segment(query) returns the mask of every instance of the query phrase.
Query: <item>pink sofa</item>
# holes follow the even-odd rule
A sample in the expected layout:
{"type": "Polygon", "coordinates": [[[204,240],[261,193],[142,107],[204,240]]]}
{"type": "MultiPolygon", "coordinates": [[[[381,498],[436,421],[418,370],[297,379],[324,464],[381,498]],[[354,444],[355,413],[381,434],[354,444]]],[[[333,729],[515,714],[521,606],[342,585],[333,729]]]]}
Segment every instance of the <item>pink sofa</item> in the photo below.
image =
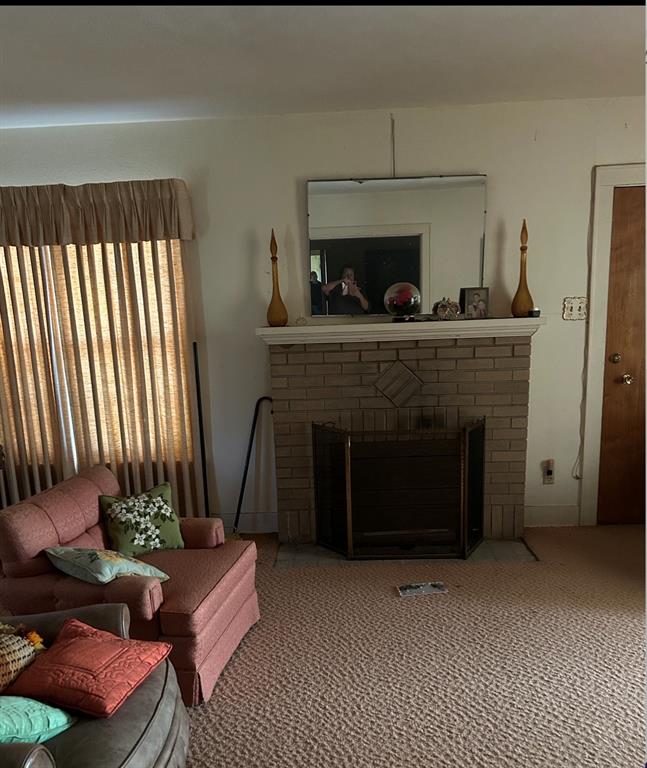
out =
{"type": "Polygon", "coordinates": [[[53,568],[43,550],[54,545],[109,549],[109,541],[100,520],[98,498],[100,494],[120,495],[119,483],[109,469],[97,465],[29,499],[0,511],[0,609],[14,614],[41,613],[99,603],[126,603],[131,611],[131,638],[164,640],[174,644],[171,659],[176,670],[183,698],[187,705],[195,705],[209,699],[219,675],[246,633],[260,619],[255,584],[256,547],[253,541],[225,540],[222,522],[214,518],[183,518],[180,525],[186,549],[159,551],[138,557],[168,573],[170,579],[162,584],[156,578],[133,576],[119,578],[105,585],[93,585],[68,576],[53,568]]]}

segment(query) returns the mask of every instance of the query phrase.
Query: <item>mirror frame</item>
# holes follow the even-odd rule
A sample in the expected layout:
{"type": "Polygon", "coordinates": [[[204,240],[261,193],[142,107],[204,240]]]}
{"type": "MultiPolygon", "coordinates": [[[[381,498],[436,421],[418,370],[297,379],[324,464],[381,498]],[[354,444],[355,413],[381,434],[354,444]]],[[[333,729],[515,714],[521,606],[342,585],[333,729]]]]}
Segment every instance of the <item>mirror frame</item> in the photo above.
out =
{"type": "MultiPolygon", "coordinates": [[[[306,318],[310,321],[334,320],[338,318],[350,318],[354,321],[358,318],[381,318],[388,323],[391,319],[389,314],[343,315],[312,315],[309,281],[310,267],[310,232],[309,187],[310,183],[333,182],[352,182],[361,183],[371,181],[404,181],[422,179],[462,179],[478,178],[487,182],[487,174],[479,173],[446,174],[428,174],[415,176],[324,178],[307,179],[305,184],[306,196],[306,273],[308,277],[305,288],[306,294],[305,298],[306,318]]],[[[374,234],[377,230],[388,228],[390,234],[396,236],[421,235],[421,283],[422,303],[421,314],[431,314],[432,309],[431,292],[431,251],[430,225],[426,223],[407,223],[409,224],[349,226],[345,227],[355,238],[374,234]]],[[[483,288],[487,205],[487,183],[485,184],[484,194],[483,229],[479,258],[479,286],[483,288]]],[[[320,227],[316,231],[325,239],[327,227],[320,227]]]]}

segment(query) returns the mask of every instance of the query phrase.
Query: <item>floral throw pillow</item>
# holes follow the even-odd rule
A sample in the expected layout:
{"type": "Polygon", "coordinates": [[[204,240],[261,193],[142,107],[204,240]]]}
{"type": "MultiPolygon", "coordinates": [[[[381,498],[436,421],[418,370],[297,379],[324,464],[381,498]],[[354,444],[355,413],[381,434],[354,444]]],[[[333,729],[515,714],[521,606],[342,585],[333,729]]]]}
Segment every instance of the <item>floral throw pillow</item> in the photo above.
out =
{"type": "Polygon", "coordinates": [[[171,487],[169,483],[164,483],[144,493],[128,497],[99,496],[99,501],[112,547],[127,556],[134,556],[156,550],[184,548],[184,543],[180,530],[180,522],[172,507],[171,487]]]}
{"type": "Polygon", "coordinates": [[[115,551],[74,547],[53,547],[45,550],[46,555],[57,569],[73,577],[92,584],[106,584],[117,578],[124,576],[149,576],[157,579],[161,582],[168,580],[169,575],[149,564],[115,551]]]}

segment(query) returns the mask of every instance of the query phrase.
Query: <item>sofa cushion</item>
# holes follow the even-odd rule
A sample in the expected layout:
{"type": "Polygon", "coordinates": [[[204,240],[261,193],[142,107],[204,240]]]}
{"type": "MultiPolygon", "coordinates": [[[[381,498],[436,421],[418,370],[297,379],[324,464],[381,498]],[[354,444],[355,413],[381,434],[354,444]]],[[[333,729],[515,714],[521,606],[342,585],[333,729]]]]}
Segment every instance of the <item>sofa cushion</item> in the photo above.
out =
{"type": "Polygon", "coordinates": [[[98,717],[110,717],[128,697],[169,654],[172,647],[168,643],[125,640],[111,633],[96,629],[75,619],[68,619],[63,626],[51,648],[39,656],[6,690],[7,695],[23,696],[33,698],[98,717]]]}
{"type": "Polygon", "coordinates": [[[165,482],[139,495],[127,497],[104,495],[99,496],[99,503],[112,547],[125,555],[133,556],[160,549],[175,549],[184,548],[184,543],[180,529],[180,523],[172,505],[172,493],[170,483],[165,482]]]}
{"type": "Polygon", "coordinates": [[[100,523],[98,496],[102,494],[119,494],[119,485],[111,471],[105,467],[92,467],[42,493],[0,511],[0,561],[4,574],[8,576],[26,576],[42,574],[52,570],[52,566],[42,552],[45,548],[64,545],[106,548],[109,544],[100,523]]]}
{"type": "Polygon", "coordinates": [[[248,570],[256,562],[256,547],[254,541],[231,540],[213,549],[183,550],[168,550],[141,555],[141,559],[156,566],[169,575],[170,579],[161,586],[164,598],[160,611],[160,627],[163,635],[194,635],[198,633],[218,609],[222,606],[248,570]]]}
{"type": "Polygon", "coordinates": [[[164,581],[168,580],[168,575],[151,565],[111,550],[70,547],[55,547],[46,549],[47,556],[57,569],[75,578],[94,584],[105,584],[117,578],[129,575],[134,576],[149,576],[164,581]]]}
{"type": "Polygon", "coordinates": [[[201,663],[218,643],[229,625],[234,620],[250,596],[255,596],[255,564],[253,562],[229,594],[226,599],[208,619],[198,632],[193,635],[159,635],[155,638],[172,643],[173,647],[170,658],[176,669],[190,669],[201,663]]]}
{"type": "Polygon", "coordinates": [[[71,727],[76,719],[70,714],[60,709],[52,707],[34,699],[22,697],[2,695],[0,699],[0,743],[40,743],[54,737],[71,727]]]}

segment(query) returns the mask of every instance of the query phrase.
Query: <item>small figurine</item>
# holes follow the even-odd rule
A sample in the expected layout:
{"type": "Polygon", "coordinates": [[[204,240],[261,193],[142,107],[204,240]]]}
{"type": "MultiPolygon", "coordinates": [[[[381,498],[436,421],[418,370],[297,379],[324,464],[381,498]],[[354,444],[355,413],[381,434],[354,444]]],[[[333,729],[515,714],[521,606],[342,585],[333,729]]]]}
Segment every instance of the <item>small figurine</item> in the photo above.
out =
{"type": "Polygon", "coordinates": [[[456,320],[460,314],[460,307],[458,303],[447,298],[448,297],[444,297],[433,305],[432,314],[443,320],[456,320]]]}

